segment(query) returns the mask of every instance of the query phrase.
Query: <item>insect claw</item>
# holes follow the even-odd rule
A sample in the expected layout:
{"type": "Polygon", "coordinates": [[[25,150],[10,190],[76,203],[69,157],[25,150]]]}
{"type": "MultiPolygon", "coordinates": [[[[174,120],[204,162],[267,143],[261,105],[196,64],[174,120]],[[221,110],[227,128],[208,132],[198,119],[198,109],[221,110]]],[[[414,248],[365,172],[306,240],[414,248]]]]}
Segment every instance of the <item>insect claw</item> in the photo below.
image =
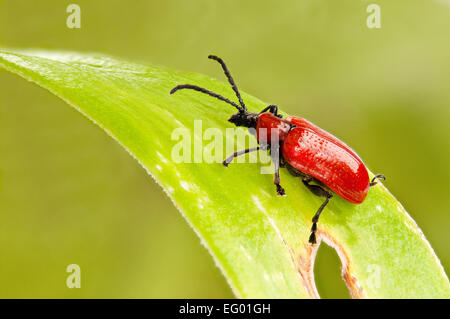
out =
{"type": "Polygon", "coordinates": [[[281,197],[284,196],[286,196],[285,191],[281,186],[277,184],[276,186],[277,188],[277,195],[281,197]]]}
{"type": "Polygon", "coordinates": [[[316,238],[315,233],[312,233],[309,238],[309,242],[311,245],[315,245],[316,243],[316,238]]]}
{"type": "Polygon", "coordinates": [[[386,177],[385,176],[381,174],[376,174],[378,175],[375,175],[372,179],[370,183],[370,187],[374,186],[379,182],[376,180],[381,180],[385,181],[386,179],[386,177]]]}

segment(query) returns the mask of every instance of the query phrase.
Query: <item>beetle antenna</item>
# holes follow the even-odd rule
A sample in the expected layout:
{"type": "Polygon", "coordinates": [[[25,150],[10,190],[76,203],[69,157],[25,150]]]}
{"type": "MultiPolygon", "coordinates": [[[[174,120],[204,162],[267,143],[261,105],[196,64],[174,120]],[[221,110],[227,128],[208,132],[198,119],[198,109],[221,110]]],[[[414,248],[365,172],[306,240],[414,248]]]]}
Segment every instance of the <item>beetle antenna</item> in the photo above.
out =
{"type": "Polygon", "coordinates": [[[179,90],[184,89],[190,89],[201,92],[205,94],[209,95],[227,103],[233,106],[238,109],[241,113],[245,111],[246,109],[241,107],[235,103],[228,99],[216,93],[201,87],[194,85],[186,84],[182,84],[184,85],[178,85],[171,90],[169,94],[172,94],[179,90]]]}
{"type": "Polygon", "coordinates": [[[375,175],[372,179],[370,183],[370,187],[374,186],[379,182],[376,180],[381,180],[385,181],[386,179],[386,177],[385,176],[381,174],[376,174],[378,175],[375,175]]]}
{"type": "Polygon", "coordinates": [[[236,84],[232,76],[225,63],[220,57],[213,55],[209,55],[208,58],[217,61],[221,65],[224,72],[232,88],[236,94],[237,97],[241,106],[242,106],[243,110],[247,110],[236,84]]]}

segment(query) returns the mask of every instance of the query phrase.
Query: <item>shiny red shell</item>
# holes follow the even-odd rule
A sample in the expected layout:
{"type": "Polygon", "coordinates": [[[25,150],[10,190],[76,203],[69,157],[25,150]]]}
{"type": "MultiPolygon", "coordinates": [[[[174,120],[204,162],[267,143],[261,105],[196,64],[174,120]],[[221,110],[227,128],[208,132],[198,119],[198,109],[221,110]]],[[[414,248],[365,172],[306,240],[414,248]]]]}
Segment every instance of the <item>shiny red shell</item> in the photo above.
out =
{"type": "Polygon", "coordinates": [[[362,203],[366,197],[370,186],[369,176],[366,168],[364,164],[357,154],[349,147],[331,134],[316,126],[303,118],[291,116],[281,119],[276,117],[270,113],[264,113],[258,116],[257,127],[257,137],[259,142],[265,142],[265,136],[259,134],[260,129],[267,129],[267,135],[270,139],[270,132],[276,129],[281,143],[281,151],[286,162],[296,169],[315,178],[323,183],[338,195],[348,201],[357,204],[362,203]]]}

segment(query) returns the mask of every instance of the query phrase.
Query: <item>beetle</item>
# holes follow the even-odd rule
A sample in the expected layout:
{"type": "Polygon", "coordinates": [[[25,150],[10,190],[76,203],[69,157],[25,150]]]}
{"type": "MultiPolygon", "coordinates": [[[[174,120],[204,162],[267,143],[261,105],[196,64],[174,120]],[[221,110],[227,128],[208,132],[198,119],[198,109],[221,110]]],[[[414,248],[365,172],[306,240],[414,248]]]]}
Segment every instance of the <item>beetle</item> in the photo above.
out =
{"type": "Polygon", "coordinates": [[[252,152],[263,150],[269,150],[275,168],[274,179],[277,195],[285,196],[285,189],[280,185],[279,167],[286,167],[290,174],[300,178],[305,186],[314,194],[325,199],[313,217],[309,241],[313,246],[316,242],[317,223],[322,212],[333,196],[333,192],[348,202],[355,204],[361,204],[365,199],[371,186],[375,186],[379,180],[386,180],[382,174],[377,174],[370,180],[367,168],[361,159],[351,148],[334,136],[303,118],[294,116],[283,117],[278,111],[278,107],[271,104],[258,113],[248,111],[235,82],[224,61],[216,56],[209,54],[208,58],[217,61],[221,66],[239,102],[238,104],[216,93],[201,87],[189,84],[178,85],[171,90],[170,95],[182,89],[191,89],[214,97],[235,107],[239,111],[230,117],[228,121],[239,127],[246,127],[250,129],[256,129],[256,136],[258,143],[258,147],[237,151],[223,161],[223,165],[227,167],[236,157],[252,152]]]}

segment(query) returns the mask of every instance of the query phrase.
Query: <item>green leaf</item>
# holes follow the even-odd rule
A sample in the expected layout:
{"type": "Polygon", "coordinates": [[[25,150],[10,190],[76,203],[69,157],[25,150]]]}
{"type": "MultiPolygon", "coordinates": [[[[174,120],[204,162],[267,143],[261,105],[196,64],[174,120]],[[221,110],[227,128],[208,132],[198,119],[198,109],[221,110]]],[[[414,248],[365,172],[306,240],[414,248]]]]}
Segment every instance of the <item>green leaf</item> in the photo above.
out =
{"type": "MultiPolygon", "coordinates": [[[[181,127],[187,128],[196,142],[200,141],[202,132],[194,132],[194,120],[202,120],[202,129],[219,128],[221,132],[232,126],[226,121],[234,111],[231,106],[204,95],[188,90],[169,96],[169,90],[177,84],[192,83],[208,88],[230,98],[234,94],[227,84],[197,73],[180,72],[160,67],[130,63],[96,54],[87,55],[76,53],[41,51],[25,51],[5,49],[0,51],[0,66],[42,86],[74,107],[101,127],[133,156],[163,188],[209,250],[226,277],[236,296],[246,298],[302,298],[317,297],[313,273],[314,258],[319,245],[312,247],[307,243],[311,224],[310,220],[322,201],[304,188],[300,181],[282,170],[280,178],[288,196],[281,198],[276,196],[271,174],[260,174],[262,164],[231,164],[227,170],[219,163],[174,163],[171,154],[173,146],[179,142],[171,139],[174,130],[181,127]]],[[[438,259],[416,224],[382,184],[369,190],[368,198],[360,205],[353,205],[335,195],[320,219],[318,239],[336,248],[343,263],[343,276],[354,297],[385,298],[450,298],[450,287],[448,279],[438,259]]],[[[250,110],[261,110],[266,104],[244,93],[243,97],[250,110]]],[[[209,149],[209,142],[203,141],[203,150],[209,149]]],[[[238,148],[243,147],[242,141],[237,140],[238,148]]],[[[240,129],[240,135],[249,135],[240,129]]]]}

